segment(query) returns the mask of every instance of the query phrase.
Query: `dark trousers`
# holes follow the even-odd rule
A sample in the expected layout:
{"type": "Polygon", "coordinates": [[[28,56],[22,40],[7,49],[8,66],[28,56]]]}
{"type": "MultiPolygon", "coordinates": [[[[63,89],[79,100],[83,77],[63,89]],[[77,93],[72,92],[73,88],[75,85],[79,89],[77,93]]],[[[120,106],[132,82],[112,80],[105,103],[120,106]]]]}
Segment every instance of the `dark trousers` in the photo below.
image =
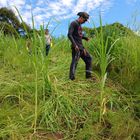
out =
{"type": "Polygon", "coordinates": [[[46,45],[46,57],[48,54],[50,49],[50,45],[46,45]]]}
{"type": "Polygon", "coordinates": [[[70,66],[70,70],[69,77],[72,81],[73,80],[75,79],[75,73],[78,62],[81,57],[82,59],[85,63],[86,74],[86,78],[90,78],[91,77],[92,65],[92,58],[88,52],[87,51],[86,55],[84,55],[84,51],[82,50],[78,51],[78,52],[74,50],[76,49],[72,48],[72,61],[70,66]]]}

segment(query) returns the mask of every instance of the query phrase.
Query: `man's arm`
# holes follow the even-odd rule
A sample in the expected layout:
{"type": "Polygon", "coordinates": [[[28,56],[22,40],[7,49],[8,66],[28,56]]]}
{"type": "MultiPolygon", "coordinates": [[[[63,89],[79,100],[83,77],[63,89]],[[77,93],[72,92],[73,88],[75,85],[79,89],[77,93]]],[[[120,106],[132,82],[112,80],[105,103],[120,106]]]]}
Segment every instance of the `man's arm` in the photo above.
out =
{"type": "Polygon", "coordinates": [[[69,27],[68,33],[68,37],[70,40],[73,46],[76,47],[77,46],[73,37],[74,27],[75,29],[76,24],[73,22],[72,22],[69,27]]]}

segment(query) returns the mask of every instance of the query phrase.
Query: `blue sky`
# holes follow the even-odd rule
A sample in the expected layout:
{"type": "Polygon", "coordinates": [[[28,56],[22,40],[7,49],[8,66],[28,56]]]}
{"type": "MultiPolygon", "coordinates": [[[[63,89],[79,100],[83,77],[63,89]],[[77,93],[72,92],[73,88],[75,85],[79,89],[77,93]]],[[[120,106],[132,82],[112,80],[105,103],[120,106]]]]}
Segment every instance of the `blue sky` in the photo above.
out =
{"type": "Polygon", "coordinates": [[[68,25],[71,21],[72,21],[78,18],[76,14],[81,11],[85,11],[89,13],[90,17],[90,23],[85,23],[84,26],[91,27],[93,27],[93,23],[97,26],[99,26],[99,13],[101,13],[102,17],[103,24],[110,24],[115,22],[119,22],[130,27],[131,27],[136,30],[140,25],[140,0],[0,0],[0,7],[5,7],[12,8],[17,16],[17,13],[14,7],[15,6],[17,7],[25,22],[31,26],[32,26],[31,15],[31,11],[33,12],[35,24],[35,27],[38,28],[42,25],[46,26],[49,21],[49,25],[48,27],[53,36],[67,35],[68,25]],[[135,17],[137,17],[136,21],[135,22],[135,17]],[[134,22],[137,25],[133,25],[134,22]]]}

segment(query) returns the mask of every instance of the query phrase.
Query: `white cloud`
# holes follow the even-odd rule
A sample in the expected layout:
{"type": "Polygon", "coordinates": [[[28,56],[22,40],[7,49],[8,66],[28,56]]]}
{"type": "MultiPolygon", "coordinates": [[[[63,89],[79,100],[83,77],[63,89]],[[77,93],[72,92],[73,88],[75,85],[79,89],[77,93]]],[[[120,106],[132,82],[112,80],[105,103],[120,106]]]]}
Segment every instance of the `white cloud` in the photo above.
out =
{"type": "Polygon", "coordinates": [[[25,0],[9,0],[11,1],[7,0],[7,5],[10,6],[15,6],[20,10],[25,4],[25,0]]]}
{"type": "Polygon", "coordinates": [[[43,9],[39,7],[35,7],[32,12],[33,12],[34,15],[39,15],[40,14],[41,16],[41,12],[42,13],[44,9],[43,9]]]}
{"type": "Polygon", "coordinates": [[[60,3],[65,6],[68,7],[72,7],[73,5],[74,0],[60,0],[60,3]]]}
{"type": "Polygon", "coordinates": [[[36,5],[39,6],[43,5],[44,4],[44,0],[40,0],[39,2],[38,0],[36,5]]]}
{"type": "MultiPolygon", "coordinates": [[[[42,22],[46,22],[49,21],[50,18],[55,18],[60,21],[65,19],[69,19],[76,16],[77,12],[81,11],[85,11],[89,13],[92,16],[96,14],[94,13],[98,14],[97,11],[98,10],[104,12],[110,8],[114,0],[52,0],[35,0],[37,1],[32,0],[30,5],[29,0],[0,0],[0,7],[8,6],[6,7],[13,6],[13,5],[17,7],[20,12],[20,13],[25,21],[26,22],[31,24],[31,8],[33,13],[36,25],[38,24],[42,24],[42,22]]],[[[131,1],[133,0],[129,0],[127,1],[131,1]]],[[[134,0],[132,1],[136,1],[138,0],[134,0]]]]}
{"type": "Polygon", "coordinates": [[[31,5],[27,4],[26,3],[25,9],[28,10],[26,11],[31,10],[31,5]]]}
{"type": "Polygon", "coordinates": [[[0,0],[0,7],[2,7],[6,5],[7,5],[7,1],[9,0],[0,0]]]}

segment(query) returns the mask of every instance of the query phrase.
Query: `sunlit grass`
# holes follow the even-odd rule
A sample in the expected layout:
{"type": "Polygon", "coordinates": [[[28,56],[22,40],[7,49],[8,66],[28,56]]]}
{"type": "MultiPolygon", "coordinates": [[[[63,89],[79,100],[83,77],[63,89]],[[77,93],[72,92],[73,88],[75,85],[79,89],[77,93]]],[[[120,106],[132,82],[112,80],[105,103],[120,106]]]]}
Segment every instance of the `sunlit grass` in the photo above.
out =
{"type": "MultiPolygon", "coordinates": [[[[139,61],[140,55],[139,47],[140,41],[139,37],[131,36],[126,37],[114,42],[109,50],[107,52],[107,45],[108,41],[103,42],[103,30],[98,34],[95,39],[98,45],[91,54],[97,54],[93,56],[93,61],[98,60],[98,64],[100,65],[100,70],[95,72],[93,69],[93,75],[98,76],[97,78],[102,80],[93,81],[87,80],[84,75],[85,70],[84,64],[80,59],[77,70],[77,79],[71,82],[68,78],[69,68],[71,60],[71,54],[70,43],[66,37],[58,38],[53,40],[53,46],[50,51],[48,56],[46,57],[44,53],[44,27],[40,27],[41,32],[40,36],[34,32],[33,36],[30,40],[32,49],[31,54],[26,47],[27,40],[22,38],[7,37],[1,34],[0,41],[0,120],[0,139],[20,140],[31,139],[47,139],[49,134],[55,135],[59,133],[63,139],[72,140],[88,140],[92,139],[99,140],[105,139],[106,140],[112,140],[139,139],[139,108],[138,104],[140,99],[138,86],[134,86],[139,84],[139,71],[140,65],[139,61]],[[107,67],[111,63],[114,67],[113,71],[107,73],[107,67]],[[119,71],[115,71],[115,68],[119,68],[119,71]],[[114,61],[111,60],[115,57],[114,61]]],[[[91,45],[94,40],[90,40],[88,48],[91,45]]]]}

